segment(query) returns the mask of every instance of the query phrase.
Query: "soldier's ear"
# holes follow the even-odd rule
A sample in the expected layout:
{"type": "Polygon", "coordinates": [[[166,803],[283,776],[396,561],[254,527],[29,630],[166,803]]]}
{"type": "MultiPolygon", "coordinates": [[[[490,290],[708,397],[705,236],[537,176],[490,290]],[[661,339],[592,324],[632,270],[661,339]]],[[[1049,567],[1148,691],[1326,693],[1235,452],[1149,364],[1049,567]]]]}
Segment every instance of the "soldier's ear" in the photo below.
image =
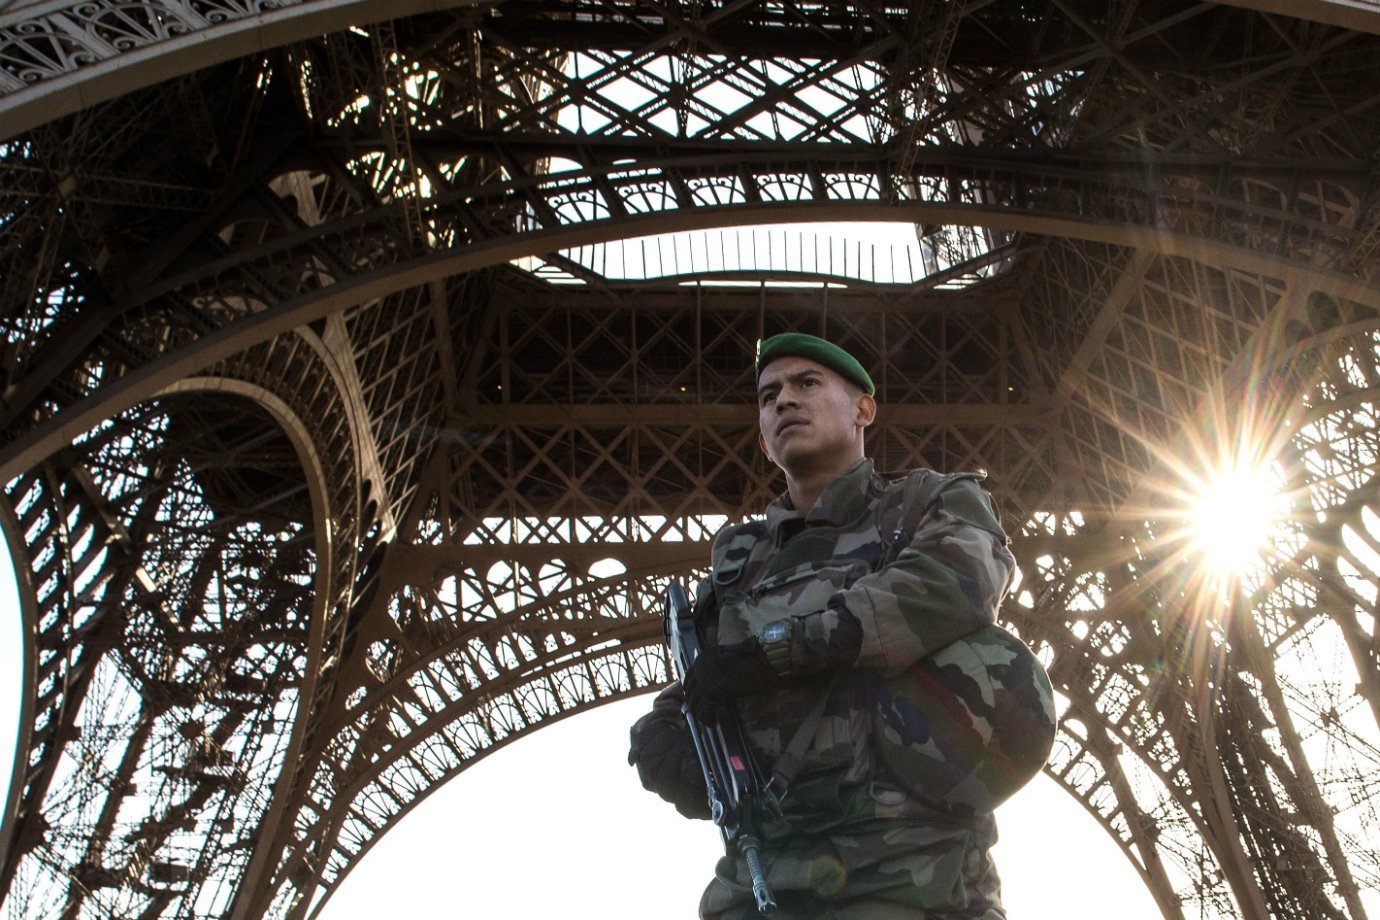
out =
{"type": "Polygon", "coordinates": [[[875,420],[877,405],[874,397],[862,392],[858,397],[856,405],[855,425],[860,428],[869,426],[875,420]]]}
{"type": "Polygon", "coordinates": [[[768,449],[766,440],[764,435],[759,429],[758,441],[759,447],[766,456],[774,461],[768,449]]]}

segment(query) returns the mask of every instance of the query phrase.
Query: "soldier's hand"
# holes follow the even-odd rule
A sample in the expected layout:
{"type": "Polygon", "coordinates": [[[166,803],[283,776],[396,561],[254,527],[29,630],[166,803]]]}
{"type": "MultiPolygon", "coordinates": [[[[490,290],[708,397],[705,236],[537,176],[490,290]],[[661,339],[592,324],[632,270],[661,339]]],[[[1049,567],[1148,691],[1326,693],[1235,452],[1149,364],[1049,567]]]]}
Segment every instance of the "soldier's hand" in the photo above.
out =
{"type": "Polygon", "coordinates": [[[791,674],[803,675],[850,668],[858,658],[863,639],[863,627],[857,616],[840,604],[800,618],[793,632],[789,656],[791,674]]]}
{"type": "Polygon", "coordinates": [[[780,684],[783,680],[772,667],[757,638],[750,638],[741,642],[727,645],[713,645],[703,649],[683,682],[687,702],[693,715],[702,722],[712,724],[717,722],[720,711],[732,700],[745,695],[769,689],[780,684]]]}
{"type": "Polygon", "coordinates": [[[641,718],[631,729],[631,743],[628,758],[629,764],[635,766],[643,786],[674,805],[679,813],[688,818],[710,819],[707,788],[688,727],[678,713],[673,720],[662,713],[652,712],[641,718]]]}

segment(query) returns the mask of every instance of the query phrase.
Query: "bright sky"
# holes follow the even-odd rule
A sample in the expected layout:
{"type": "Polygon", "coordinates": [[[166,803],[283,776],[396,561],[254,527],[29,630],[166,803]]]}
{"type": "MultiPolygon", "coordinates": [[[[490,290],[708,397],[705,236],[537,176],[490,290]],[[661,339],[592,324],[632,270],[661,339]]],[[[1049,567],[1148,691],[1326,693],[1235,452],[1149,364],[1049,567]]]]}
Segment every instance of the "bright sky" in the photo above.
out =
{"type": "MultiPolygon", "coordinates": [[[[434,918],[583,916],[595,910],[602,920],[693,919],[698,898],[723,848],[712,824],[683,820],[671,806],[641,789],[634,770],[626,764],[627,728],[650,704],[649,696],[614,703],[554,724],[483,759],[429,797],[368,853],[321,913],[322,920],[377,920],[381,917],[434,918]]],[[[1160,916],[1135,873],[1107,835],[1069,796],[1041,776],[998,811],[1003,838],[996,851],[1011,920],[1102,920],[1113,902],[1118,920],[1157,920],[1160,916]]],[[[12,570],[7,559],[0,562],[0,759],[12,763],[21,677],[19,619],[12,570]]],[[[7,777],[0,774],[0,798],[5,794],[7,777]]]]}
{"type": "MultiPolygon", "coordinates": [[[[549,726],[480,761],[429,797],[362,860],[321,914],[322,920],[373,920],[391,914],[411,918],[599,916],[602,920],[694,920],[698,899],[723,849],[715,826],[682,819],[670,805],[642,789],[626,759],[628,726],[648,707],[649,696],[611,704],[549,726]]],[[[1006,906],[1011,920],[1103,920],[1111,912],[1120,920],[1158,920],[1161,916],[1134,870],[1098,824],[1049,779],[1041,776],[997,812],[1002,836],[994,855],[1004,880],[1006,906]]]]}

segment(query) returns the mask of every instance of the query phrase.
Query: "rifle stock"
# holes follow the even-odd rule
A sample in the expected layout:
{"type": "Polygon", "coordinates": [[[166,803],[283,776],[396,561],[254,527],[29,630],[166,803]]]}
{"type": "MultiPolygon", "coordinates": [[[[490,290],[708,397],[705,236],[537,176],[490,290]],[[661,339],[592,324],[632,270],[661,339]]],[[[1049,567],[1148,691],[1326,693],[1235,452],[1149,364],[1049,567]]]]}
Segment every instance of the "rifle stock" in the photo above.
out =
{"type": "MultiPolygon", "coordinates": [[[[680,709],[689,727],[708,790],[711,818],[720,828],[727,852],[737,849],[747,863],[758,913],[771,914],[777,906],[760,865],[760,844],[753,827],[757,821],[756,808],[776,801],[755,762],[736,714],[728,713],[712,725],[701,725],[684,702],[680,709]]],[[[677,678],[683,682],[699,655],[700,643],[691,607],[683,586],[673,583],[668,587],[666,612],[663,625],[677,678]]]]}

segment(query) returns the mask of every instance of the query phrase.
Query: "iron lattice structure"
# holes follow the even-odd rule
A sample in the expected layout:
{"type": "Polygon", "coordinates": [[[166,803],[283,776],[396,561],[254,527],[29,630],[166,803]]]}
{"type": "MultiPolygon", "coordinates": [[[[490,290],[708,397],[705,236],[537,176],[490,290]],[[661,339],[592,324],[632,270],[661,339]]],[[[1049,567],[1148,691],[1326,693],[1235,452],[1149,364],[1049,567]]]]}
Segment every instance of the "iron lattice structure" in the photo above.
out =
{"type": "Polygon", "coordinates": [[[1363,917],[1376,904],[1380,550],[1376,407],[1379,390],[1380,8],[1369,2],[1098,0],[848,3],[825,0],[525,0],[518,2],[287,0],[15,0],[0,5],[0,456],[3,526],[21,583],[25,662],[22,731],[0,841],[6,917],[311,917],[373,842],[436,787],[491,751],[557,719],[664,683],[658,596],[702,566],[721,523],[757,512],[781,488],[756,449],[749,356],[759,335],[789,328],[819,329],[875,368],[884,410],[869,447],[882,467],[989,468],[1024,574],[1002,617],[1043,654],[1067,706],[1048,773],[1103,823],[1169,917],[1363,917]],[[1290,501],[1263,562],[1232,583],[1205,579],[1182,528],[1185,484],[1236,451],[1265,465],[1290,501]],[[859,221],[913,224],[902,244],[829,240],[793,223],[859,221]]]}

